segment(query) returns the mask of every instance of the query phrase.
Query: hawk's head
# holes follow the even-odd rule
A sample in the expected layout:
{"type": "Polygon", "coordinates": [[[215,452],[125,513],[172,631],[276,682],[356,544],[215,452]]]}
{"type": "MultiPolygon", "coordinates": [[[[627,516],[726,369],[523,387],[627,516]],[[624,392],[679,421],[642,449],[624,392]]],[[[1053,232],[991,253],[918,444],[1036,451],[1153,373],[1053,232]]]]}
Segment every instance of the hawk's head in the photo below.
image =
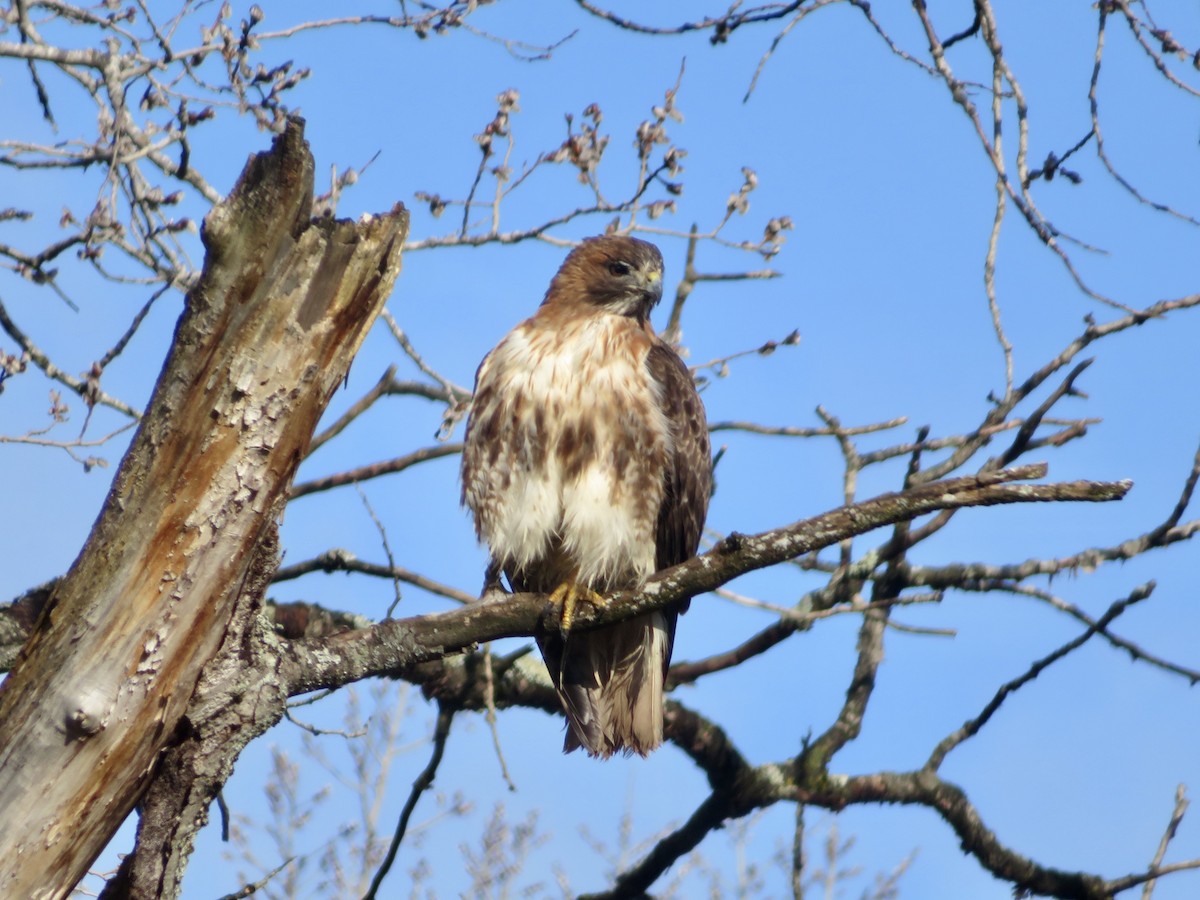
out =
{"type": "Polygon", "coordinates": [[[662,295],[663,260],[658,248],[647,242],[627,236],[606,235],[586,239],[568,255],[552,282],[543,303],[585,303],[600,312],[633,317],[644,320],[662,295]]]}

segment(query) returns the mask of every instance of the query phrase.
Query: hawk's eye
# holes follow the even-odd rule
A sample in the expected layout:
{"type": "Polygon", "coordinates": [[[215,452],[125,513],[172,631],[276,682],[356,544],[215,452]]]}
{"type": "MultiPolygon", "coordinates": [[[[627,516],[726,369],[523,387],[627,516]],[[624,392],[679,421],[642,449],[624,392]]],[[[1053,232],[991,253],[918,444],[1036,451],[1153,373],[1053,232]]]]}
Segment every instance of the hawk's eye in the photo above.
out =
{"type": "Polygon", "coordinates": [[[629,275],[631,271],[630,267],[627,263],[617,260],[609,262],[608,270],[613,276],[622,277],[629,275]]]}

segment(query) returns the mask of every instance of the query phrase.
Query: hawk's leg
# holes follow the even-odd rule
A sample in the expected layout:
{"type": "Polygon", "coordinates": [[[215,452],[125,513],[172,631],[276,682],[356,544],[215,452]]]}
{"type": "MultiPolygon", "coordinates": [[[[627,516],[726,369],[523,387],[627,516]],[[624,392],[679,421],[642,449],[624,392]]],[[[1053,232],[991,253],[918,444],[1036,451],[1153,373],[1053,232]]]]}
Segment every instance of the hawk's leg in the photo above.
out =
{"type": "Polygon", "coordinates": [[[597,607],[603,607],[607,602],[607,598],[587,587],[574,581],[566,581],[561,584],[550,594],[549,598],[557,613],[559,620],[560,630],[564,637],[568,635],[572,625],[575,611],[580,600],[585,601],[597,607]]]}

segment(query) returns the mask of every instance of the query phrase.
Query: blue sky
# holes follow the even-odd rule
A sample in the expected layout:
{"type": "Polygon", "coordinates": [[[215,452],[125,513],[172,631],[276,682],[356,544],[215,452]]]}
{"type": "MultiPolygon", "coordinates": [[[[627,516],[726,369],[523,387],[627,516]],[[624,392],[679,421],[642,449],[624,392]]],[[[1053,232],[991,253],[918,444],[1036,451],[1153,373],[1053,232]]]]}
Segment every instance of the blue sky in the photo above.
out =
{"type": "MultiPolygon", "coordinates": [[[[266,60],[294,59],[314,72],[290,98],[305,117],[322,190],[330,170],[375,161],[341,200],[340,215],[384,210],[400,199],[413,207],[413,240],[449,233],[461,212],[433,219],[412,196],[419,190],[464,197],[479,157],[472,137],[492,118],[500,91],[520,90],[512,164],[518,168],[563,139],[565,116],[598,102],[612,140],[599,174],[610,198],[626,195],[634,182],[633,132],[685,67],[671,137],[688,151],[677,213],[653,224],[676,232],[717,223],[748,165],[760,179],[748,214],[729,223],[727,238],[757,239],[767,218],[788,214],[796,225],[773,265],[785,276],[769,282],[700,285],[689,303],[683,338],[694,364],[801,331],[801,345],[736,361],[703,391],[710,418],[816,427],[818,403],[849,425],[909,416],[908,426],[860,441],[864,451],[908,438],[926,422],[935,436],[969,431],[988,412],[987,392],[1004,390],[1004,368],[983,292],[983,263],[994,210],[994,176],[969,123],[939,81],[893,55],[852,7],[819,10],[781,42],[748,103],[741,100],[774,30],[747,28],[715,48],[705,39],[627,35],[566,5],[529,0],[482,7],[470,22],[495,34],[549,44],[579,29],[547,62],[519,62],[497,43],[462,33],[424,40],[380,26],[313,32],[264,49],[266,60]]],[[[953,753],[943,773],[966,788],[999,838],[1041,863],[1116,876],[1145,867],[1169,818],[1176,784],[1200,785],[1196,694],[1184,683],[1095,641],[1011,698],[981,736],[953,753]]],[[[1013,562],[1116,542],[1153,528],[1173,506],[1200,437],[1195,391],[1200,317],[1183,314],[1105,340],[1062,414],[1103,417],[1085,439],[1045,454],[1053,479],[1134,479],[1135,489],[1120,505],[969,510],[914,554],[915,562],[1013,562]]],[[[671,746],[647,760],[597,762],[559,755],[561,722],[538,712],[504,711],[498,725],[517,793],[505,789],[482,717],[459,717],[436,790],[470,796],[474,812],[429,831],[415,850],[404,850],[389,883],[399,896],[417,852],[432,861],[439,896],[465,889],[459,845],[476,843],[496,803],[516,822],[535,809],[547,841],[532,854],[525,881],[550,882],[558,861],[577,892],[601,888],[607,871],[578,828],[615,844],[618,817],[628,808],[637,842],[683,820],[707,792],[703,777],[671,746]]],[[[999,685],[1078,633],[1078,625],[1024,598],[952,594],[941,604],[897,613],[902,623],[957,631],[953,638],[893,633],[862,736],[835,759],[835,770],[852,774],[919,766],[938,739],[981,710],[999,685]]],[[[515,246],[411,252],[388,307],[432,367],[467,385],[481,356],[535,307],[565,251],[529,241],[515,246]]],[[[1036,182],[1033,196],[1056,226],[1105,252],[1068,249],[1093,288],[1135,308],[1194,291],[1200,229],[1141,206],[1107,176],[1090,145],[1070,160],[1083,182],[1036,182]]],[[[677,696],[721,724],[753,763],[786,759],[837,715],[851,671],[857,621],[837,616],[754,661],[677,696]]],[[[1112,20],[1099,94],[1109,156],[1145,194],[1200,216],[1197,99],[1167,88],[1122,25],[1112,20]]],[[[0,598],[66,571],[99,510],[113,468],[85,473],[63,453],[3,444],[0,598]]],[[[1030,103],[1030,165],[1074,145],[1090,128],[1087,97],[1096,27],[1091,7],[1023,1],[998,10],[1007,57],[1030,103]]],[[[835,442],[720,433],[714,443],[726,445],[708,525],[717,532],[767,530],[841,503],[841,458],[835,442]]],[[[400,563],[467,591],[477,589],[484,558],[458,505],[456,458],[363,485],[400,563]]],[[[1104,322],[1117,314],[1084,295],[1010,207],[999,246],[997,292],[1020,381],[1081,332],[1085,314],[1104,322]]],[[[1011,893],[961,854],[951,830],[926,810],[855,808],[840,815],[838,829],[857,840],[849,862],[865,868],[860,887],[917,849],[902,896],[1001,898],[1011,893]]],[[[1095,615],[1149,577],[1158,581],[1154,597],[1122,618],[1116,630],[1166,658],[1195,668],[1200,625],[1191,573],[1196,551],[1185,544],[1124,565],[1055,580],[1052,590],[1095,615]]],[[[5,306],[66,371],[81,371],[119,335],[145,294],[111,291],[62,266],[80,312],[13,276],[0,281],[5,306]]],[[[419,399],[390,398],[305,463],[301,480],[431,445],[443,410],[419,399]]],[[[348,490],[299,500],[289,509],[283,534],[290,563],[337,546],[382,562],[378,535],[357,494],[348,490]]],[[[140,407],[149,395],[183,300],[162,300],[104,384],[108,391],[140,407]]],[[[694,659],[731,645],[767,625],[771,616],[704,596],[681,622],[675,659],[694,659]]],[[[96,181],[89,173],[35,177],[0,170],[4,205],[36,208],[48,236],[64,203],[86,208],[96,181]]],[[[228,190],[247,155],[268,143],[251,125],[226,113],[196,133],[193,156],[219,190],[228,190]]],[[[590,200],[565,167],[540,173],[504,207],[502,229],[528,227],[590,200]]],[[[320,575],[280,585],[273,595],[383,616],[391,584],[320,575]]],[[[235,812],[261,817],[270,745],[301,758],[299,730],[284,725],[246,751],[226,795],[235,812]]],[[[416,699],[382,813],[386,832],[425,761],[432,712],[416,699]]],[[[403,377],[418,377],[383,327],[374,330],[330,411],[336,416],[395,362],[403,377]]],[[[746,853],[764,869],[763,896],[785,896],[786,882],[769,857],[791,841],[791,807],[778,806],[753,821],[746,853]]],[[[0,398],[0,434],[42,425],[47,385],[32,374],[9,382],[0,398]]],[[[184,895],[207,898],[238,887],[211,828],[200,841],[184,895]]],[[[820,581],[784,566],[738,579],[733,589],[786,606],[820,581]]],[[[19,133],[47,139],[22,67],[0,67],[0,95],[19,133]]],[[[88,102],[50,77],[63,139],[92,128],[88,102]]],[[[923,36],[908,4],[875,11],[896,42],[923,59],[923,36]]],[[[1186,46],[1200,44],[1200,12],[1190,3],[1154,7],[1186,46]]],[[[336,789],[303,839],[317,847],[332,824],[353,817],[353,798],[336,789]]],[[[990,59],[969,40],[949,53],[962,78],[990,82],[990,59]]],[[[731,885],[737,861],[728,832],[712,834],[699,850],[731,885]]],[[[762,265],[747,255],[704,244],[697,266],[717,273],[762,265]]],[[[308,3],[266,4],[265,30],[328,11],[308,3]]],[[[903,462],[864,475],[860,497],[898,487],[903,462]]],[[[1186,818],[1167,860],[1200,856],[1200,828],[1186,818]]],[[[938,5],[933,16],[945,36],[969,24],[966,8],[938,5]]],[[[406,587],[399,615],[446,608],[445,602],[406,587]]],[[[1192,897],[1198,881],[1186,873],[1161,882],[1156,898],[1192,897]]],[[[683,268],[684,241],[661,237],[669,285],[683,268]]],[[[556,229],[562,241],[599,232],[606,218],[556,229]]],[[[312,792],[334,779],[309,762],[301,783],[312,792]]],[[[341,721],[335,700],[301,713],[310,720],[341,721]]],[[[1005,140],[1015,146],[1016,121],[1009,103],[1005,140]]],[[[98,411],[95,432],[120,419],[98,411]]],[[[104,449],[114,468],[123,444],[104,449]]],[[[336,757],[341,739],[319,738],[336,757]]]]}

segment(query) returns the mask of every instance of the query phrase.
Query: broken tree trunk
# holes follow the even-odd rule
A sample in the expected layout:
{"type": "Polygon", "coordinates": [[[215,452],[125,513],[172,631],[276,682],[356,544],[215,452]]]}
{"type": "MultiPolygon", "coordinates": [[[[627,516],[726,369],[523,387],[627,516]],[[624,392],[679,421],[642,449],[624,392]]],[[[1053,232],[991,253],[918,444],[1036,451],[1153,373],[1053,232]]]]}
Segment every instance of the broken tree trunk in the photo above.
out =
{"type": "Polygon", "coordinates": [[[55,898],[67,896],[136,803],[161,752],[172,740],[201,670],[219,646],[261,539],[270,534],[316,423],[394,283],[408,220],[403,208],[358,222],[311,219],[313,163],[296,118],[268,152],[251,158],[231,194],[205,220],[206,261],[201,278],[189,293],[169,357],[149,406],[88,541],[67,576],[58,584],[37,627],[0,692],[0,806],[7,824],[0,832],[0,897],[55,898]]]}

